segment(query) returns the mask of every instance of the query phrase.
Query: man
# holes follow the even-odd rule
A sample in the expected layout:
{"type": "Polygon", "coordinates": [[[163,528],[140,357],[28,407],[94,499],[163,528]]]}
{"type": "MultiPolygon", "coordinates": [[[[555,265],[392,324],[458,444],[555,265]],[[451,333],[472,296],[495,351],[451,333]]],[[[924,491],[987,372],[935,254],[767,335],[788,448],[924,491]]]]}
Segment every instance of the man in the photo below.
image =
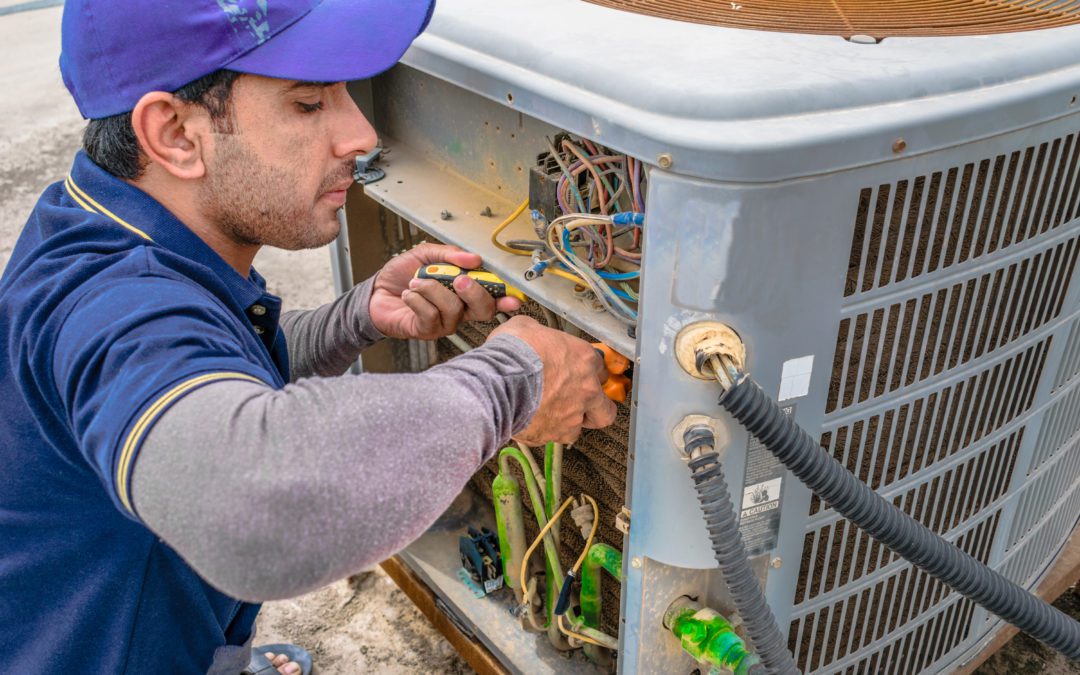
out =
{"type": "MultiPolygon", "coordinates": [[[[0,283],[0,329],[6,348],[0,369],[0,453],[6,475],[0,495],[0,635],[4,635],[3,671],[24,673],[238,673],[248,665],[257,602],[300,594],[373,564],[405,546],[433,523],[473,473],[512,434],[528,442],[565,441],[614,419],[614,406],[602,395],[602,367],[588,344],[520,317],[501,325],[484,346],[421,374],[340,376],[363,347],[384,336],[432,339],[453,332],[459,322],[517,308],[513,299],[494,300],[465,278],[451,292],[432,281],[412,280],[418,266],[438,260],[475,268],[481,258],[453,248],[425,245],[396,257],[376,275],[328,306],[310,312],[284,312],[250,264],[262,244],[294,249],[324,245],[336,236],[353,158],[375,146],[375,133],[348,96],[343,81],[371,76],[393,65],[431,17],[431,0],[202,0],[149,4],[128,0],[69,0],[64,11],[61,64],[64,80],[90,124],[69,176],[46,190],[24,228],[0,283]]],[[[280,672],[298,672],[297,664],[277,661],[280,672]]]]}

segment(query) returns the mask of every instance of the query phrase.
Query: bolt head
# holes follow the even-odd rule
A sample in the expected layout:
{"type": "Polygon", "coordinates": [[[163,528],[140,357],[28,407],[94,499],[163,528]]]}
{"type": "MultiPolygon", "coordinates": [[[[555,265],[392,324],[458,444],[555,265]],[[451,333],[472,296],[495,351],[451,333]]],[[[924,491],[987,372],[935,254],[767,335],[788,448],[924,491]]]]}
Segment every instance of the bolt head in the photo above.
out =
{"type": "Polygon", "coordinates": [[[446,210],[442,210],[440,214],[440,218],[443,220],[447,220],[451,219],[452,215],[450,211],[446,210]]]}
{"type": "Polygon", "coordinates": [[[774,569],[780,569],[783,563],[782,559],[778,556],[772,558],[770,562],[770,566],[774,569]]]}
{"type": "Polygon", "coordinates": [[[631,560],[631,567],[635,569],[640,569],[642,566],[642,562],[640,557],[635,556],[631,560]]]}
{"type": "Polygon", "coordinates": [[[665,169],[669,169],[673,164],[673,157],[668,153],[660,153],[657,158],[657,163],[660,168],[665,169]]]}
{"type": "Polygon", "coordinates": [[[904,138],[900,137],[895,140],[892,145],[892,150],[895,154],[899,154],[903,152],[907,149],[907,143],[904,138]]]}

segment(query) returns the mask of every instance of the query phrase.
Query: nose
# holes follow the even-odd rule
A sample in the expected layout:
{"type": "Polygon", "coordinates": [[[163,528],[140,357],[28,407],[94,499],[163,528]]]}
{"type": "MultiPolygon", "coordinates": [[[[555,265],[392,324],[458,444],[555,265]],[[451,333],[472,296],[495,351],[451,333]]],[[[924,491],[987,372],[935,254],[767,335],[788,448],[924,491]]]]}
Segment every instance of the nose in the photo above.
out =
{"type": "Polygon", "coordinates": [[[333,146],[334,156],[348,161],[359,155],[369,152],[376,147],[379,138],[374,128],[361,111],[347,91],[344,84],[340,84],[339,89],[336,93],[340,103],[334,107],[342,112],[335,121],[337,132],[334,137],[333,146]]]}

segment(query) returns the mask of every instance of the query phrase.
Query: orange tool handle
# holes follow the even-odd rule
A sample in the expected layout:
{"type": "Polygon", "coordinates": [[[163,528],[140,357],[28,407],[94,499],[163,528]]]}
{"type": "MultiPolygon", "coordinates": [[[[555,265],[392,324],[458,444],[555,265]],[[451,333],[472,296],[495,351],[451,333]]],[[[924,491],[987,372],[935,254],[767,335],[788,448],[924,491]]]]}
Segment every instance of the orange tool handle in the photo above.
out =
{"type": "Polygon", "coordinates": [[[630,367],[630,360],[606,345],[598,342],[592,345],[597,352],[602,356],[608,374],[608,378],[603,387],[605,394],[612,400],[618,403],[623,403],[627,400],[629,390],[631,386],[631,380],[625,373],[630,367]]]}

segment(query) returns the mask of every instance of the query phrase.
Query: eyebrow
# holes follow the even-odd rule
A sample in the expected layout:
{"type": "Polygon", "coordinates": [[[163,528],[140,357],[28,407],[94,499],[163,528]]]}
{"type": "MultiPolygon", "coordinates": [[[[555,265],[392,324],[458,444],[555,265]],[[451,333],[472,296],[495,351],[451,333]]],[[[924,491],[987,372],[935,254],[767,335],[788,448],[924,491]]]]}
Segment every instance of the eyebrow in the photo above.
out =
{"type": "Polygon", "coordinates": [[[284,89],[287,93],[298,89],[307,88],[325,88],[337,84],[334,82],[301,81],[296,81],[284,89]]]}

